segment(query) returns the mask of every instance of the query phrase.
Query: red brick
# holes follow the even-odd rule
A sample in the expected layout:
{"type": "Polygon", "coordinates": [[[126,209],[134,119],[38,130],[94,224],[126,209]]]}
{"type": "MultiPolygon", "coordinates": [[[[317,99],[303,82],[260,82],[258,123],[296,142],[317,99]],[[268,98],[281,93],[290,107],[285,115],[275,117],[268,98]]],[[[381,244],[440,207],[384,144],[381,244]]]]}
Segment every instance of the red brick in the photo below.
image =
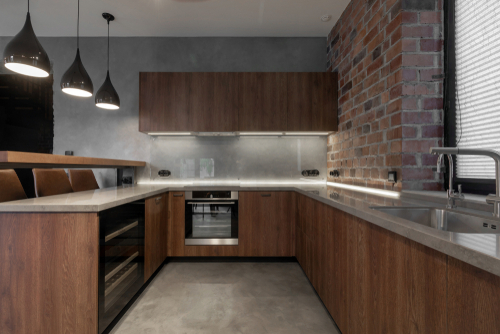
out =
{"type": "Polygon", "coordinates": [[[402,110],[402,100],[400,99],[397,100],[389,104],[387,107],[386,113],[389,114],[402,110]]]}
{"type": "Polygon", "coordinates": [[[443,109],[443,99],[441,98],[425,98],[423,102],[423,108],[424,110],[443,109]]]}
{"type": "Polygon", "coordinates": [[[370,147],[370,155],[377,155],[378,151],[378,149],[379,145],[373,145],[371,146],[370,147]]]}
{"type": "Polygon", "coordinates": [[[432,125],[430,126],[423,126],[422,129],[422,138],[444,137],[443,136],[443,132],[444,130],[442,125],[432,125]]]}
{"type": "Polygon", "coordinates": [[[388,141],[396,139],[402,139],[402,127],[398,126],[399,127],[389,130],[387,130],[386,134],[386,138],[388,141]]]}
{"type": "Polygon", "coordinates": [[[443,40],[427,39],[421,39],[420,42],[420,50],[424,52],[435,52],[442,51],[444,42],[443,40]]]}
{"type": "Polygon", "coordinates": [[[392,47],[387,51],[386,56],[386,62],[388,62],[394,58],[398,55],[402,53],[403,49],[402,45],[403,45],[402,41],[401,40],[398,42],[392,47]]]}
{"type": "Polygon", "coordinates": [[[379,170],[376,168],[372,168],[370,174],[372,179],[377,179],[379,176],[379,170]]]}
{"type": "Polygon", "coordinates": [[[369,134],[367,137],[367,144],[371,144],[381,142],[383,141],[383,134],[382,132],[378,132],[378,133],[369,134]]]}
{"type": "Polygon", "coordinates": [[[434,55],[422,54],[405,54],[401,56],[403,57],[402,62],[403,66],[433,66],[434,64],[434,55]]]}
{"type": "Polygon", "coordinates": [[[404,181],[409,180],[433,180],[434,178],[434,172],[430,169],[410,168],[406,168],[402,170],[403,175],[402,176],[404,181]]]}
{"type": "Polygon", "coordinates": [[[387,143],[383,143],[383,144],[378,145],[378,154],[383,155],[388,153],[388,145],[387,143]]]}
{"type": "Polygon", "coordinates": [[[402,80],[407,81],[416,81],[417,79],[417,70],[411,69],[403,69],[402,72],[402,80]]]}
{"type": "Polygon", "coordinates": [[[393,33],[390,40],[391,40],[391,44],[394,44],[402,38],[402,28],[400,27],[398,27],[393,33]]]}
{"type": "Polygon", "coordinates": [[[380,120],[380,129],[382,130],[386,129],[390,127],[390,117],[387,117],[380,120]]]}
{"type": "Polygon", "coordinates": [[[415,39],[406,39],[402,40],[402,51],[405,52],[416,52],[417,50],[417,40],[415,39]]]}
{"type": "Polygon", "coordinates": [[[402,22],[402,15],[401,13],[395,17],[387,26],[385,29],[386,33],[386,36],[389,36],[397,27],[401,26],[402,22]]]}
{"type": "Polygon", "coordinates": [[[416,138],[417,134],[416,128],[414,127],[403,126],[402,132],[403,138],[416,138]]]}
{"type": "Polygon", "coordinates": [[[382,30],[367,46],[367,53],[372,53],[374,49],[378,47],[384,40],[384,33],[382,30]]]}
{"type": "Polygon", "coordinates": [[[437,162],[438,156],[429,154],[422,154],[422,165],[427,166],[436,166],[437,164],[437,162]]]}
{"type": "Polygon", "coordinates": [[[370,76],[365,80],[364,84],[366,88],[370,87],[376,83],[379,82],[380,78],[380,73],[378,72],[376,72],[370,76]]]}
{"type": "Polygon", "coordinates": [[[402,158],[401,154],[398,154],[394,155],[390,155],[386,156],[386,166],[401,166],[402,164],[402,158]]]}
{"type": "Polygon", "coordinates": [[[439,75],[443,74],[443,70],[441,69],[423,69],[421,70],[420,71],[420,81],[430,81],[443,80],[441,79],[434,79],[433,76],[435,75],[439,75]]]}
{"type": "Polygon", "coordinates": [[[435,140],[405,140],[407,141],[403,141],[403,148],[402,148],[404,152],[417,152],[428,153],[430,148],[433,147],[437,146],[435,140]]]}
{"type": "Polygon", "coordinates": [[[384,61],[384,57],[378,57],[369,67],[368,65],[367,71],[367,75],[371,75],[373,73],[382,66],[382,65],[384,61]]]}
{"type": "Polygon", "coordinates": [[[373,16],[368,23],[367,27],[369,31],[370,30],[373,29],[379,22],[381,20],[384,13],[384,9],[382,8],[375,14],[373,16]]]}
{"type": "Polygon", "coordinates": [[[391,116],[391,126],[395,127],[393,126],[401,125],[401,119],[402,121],[401,113],[398,113],[391,116]]]}
{"type": "Polygon", "coordinates": [[[421,37],[419,38],[428,37],[433,37],[434,31],[433,27],[431,26],[403,26],[402,29],[402,36],[405,37],[421,37]]]}
{"type": "Polygon", "coordinates": [[[383,81],[375,85],[371,88],[368,91],[368,97],[371,98],[381,93],[385,90],[385,82],[383,81]]]}
{"type": "Polygon", "coordinates": [[[371,29],[363,40],[363,44],[366,45],[379,33],[378,26],[376,26],[372,29],[371,29]]]}
{"type": "Polygon", "coordinates": [[[414,12],[403,12],[402,15],[402,23],[413,24],[418,23],[418,13],[414,12]]]}
{"type": "Polygon", "coordinates": [[[402,110],[417,110],[418,108],[418,102],[417,98],[409,97],[404,97],[402,101],[402,110]]]}
{"type": "Polygon", "coordinates": [[[420,15],[420,23],[425,24],[430,24],[441,23],[442,19],[441,20],[442,12],[440,11],[433,12],[435,11],[431,12],[421,12],[420,15]]]}
{"type": "Polygon", "coordinates": [[[392,60],[390,64],[390,68],[391,72],[393,72],[401,67],[403,63],[403,55],[400,55],[393,60],[392,60]]]}
{"type": "Polygon", "coordinates": [[[403,124],[418,124],[433,123],[433,116],[432,112],[404,112],[402,116],[402,120],[403,124]]]}
{"type": "Polygon", "coordinates": [[[390,99],[393,100],[398,98],[402,96],[403,92],[403,85],[401,84],[395,86],[390,89],[390,99]]]}
{"type": "Polygon", "coordinates": [[[400,153],[402,148],[402,141],[398,140],[394,141],[393,140],[390,144],[390,149],[391,153],[400,153]]]}
{"type": "Polygon", "coordinates": [[[414,155],[404,154],[403,155],[402,160],[403,166],[415,166],[417,165],[416,158],[414,155]]]}

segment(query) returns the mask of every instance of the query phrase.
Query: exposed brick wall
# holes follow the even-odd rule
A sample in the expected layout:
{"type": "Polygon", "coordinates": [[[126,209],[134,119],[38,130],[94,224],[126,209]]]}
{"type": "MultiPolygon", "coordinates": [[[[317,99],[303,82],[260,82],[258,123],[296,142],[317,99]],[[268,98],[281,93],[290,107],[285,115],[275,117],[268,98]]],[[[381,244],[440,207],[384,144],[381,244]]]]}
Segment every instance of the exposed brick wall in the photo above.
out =
{"type": "Polygon", "coordinates": [[[443,145],[443,79],[443,9],[442,0],[352,0],[328,36],[327,63],[328,71],[339,71],[339,132],[328,138],[328,170],[340,170],[341,178],[330,178],[331,181],[395,190],[410,189],[442,189],[442,180],[432,170],[437,160],[428,154],[429,147],[443,145]],[[399,180],[396,185],[386,182],[388,171],[397,171],[399,180]]]}

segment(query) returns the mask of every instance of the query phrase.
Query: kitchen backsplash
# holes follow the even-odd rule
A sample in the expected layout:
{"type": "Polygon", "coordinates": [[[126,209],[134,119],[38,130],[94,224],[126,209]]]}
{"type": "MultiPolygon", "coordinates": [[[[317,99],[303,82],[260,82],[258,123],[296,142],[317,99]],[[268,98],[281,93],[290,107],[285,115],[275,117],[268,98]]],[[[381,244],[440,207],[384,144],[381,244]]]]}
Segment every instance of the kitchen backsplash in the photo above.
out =
{"type": "Polygon", "coordinates": [[[284,137],[244,136],[246,137],[151,137],[150,164],[137,178],[138,183],[151,182],[156,183],[228,183],[292,182],[306,182],[317,181],[326,182],[327,164],[327,150],[326,137],[313,136],[309,137],[284,137]],[[319,170],[319,177],[302,177],[302,170],[319,170]],[[168,171],[172,174],[167,177],[160,177],[158,171],[168,171]]]}

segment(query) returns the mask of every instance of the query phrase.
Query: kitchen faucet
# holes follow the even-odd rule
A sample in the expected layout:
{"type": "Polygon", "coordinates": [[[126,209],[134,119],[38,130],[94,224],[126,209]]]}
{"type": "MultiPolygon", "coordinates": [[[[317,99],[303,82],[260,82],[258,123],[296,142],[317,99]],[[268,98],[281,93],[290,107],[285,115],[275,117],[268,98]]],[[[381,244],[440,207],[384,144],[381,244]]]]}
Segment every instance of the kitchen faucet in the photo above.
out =
{"type": "MultiPolygon", "coordinates": [[[[461,185],[458,186],[458,193],[455,192],[453,186],[453,162],[452,155],[450,154],[446,154],[449,164],[449,185],[447,193],[447,197],[448,201],[447,208],[451,209],[456,208],[456,200],[462,200],[464,199],[464,195],[462,193],[461,185]]],[[[444,154],[439,154],[438,160],[437,163],[437,173],[441,173],[441,165],[442,159],[444,154]]]]}
{"type": "MultiPolygon", "coordinates": [[[[492,157],[495,161],[495,176],[496,194],[491,194],[485,198],[488,204],[493,204],[494,208],[493,214],[496,218],[500,218],[500,153],[493,150],[484,149],[466,148],[456,148],[446,147],[442,148],[438,147],[434,147],[430,149],[430,153],[435,155],[439,154],[440,155],[447,154],[450,162],[450,180],[449,182],[450,188],[448,192],[452,191],[454,193],[451,187],[452,185],[452,176],[453,164],[451,159],[451,155],[462,155],[485,156],[492,157]]],[[[438,158],[438,167],[440,164],[440,158],[438,158]]],[[[450,199],[450,194],[448,194],[448,198],[450,199]]]]}

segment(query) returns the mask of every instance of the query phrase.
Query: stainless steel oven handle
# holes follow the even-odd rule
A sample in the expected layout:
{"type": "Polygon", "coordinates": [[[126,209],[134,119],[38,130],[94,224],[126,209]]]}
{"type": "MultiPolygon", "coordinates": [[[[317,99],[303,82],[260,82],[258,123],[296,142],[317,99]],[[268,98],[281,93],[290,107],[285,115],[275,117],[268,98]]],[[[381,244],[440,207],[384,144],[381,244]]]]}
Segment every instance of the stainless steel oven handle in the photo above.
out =
{"type": "Polygon", "coordinates": [[[234,202],[188,202],[187,204],[191,205],[193,204],[210,205],[232,205],[236,203],[234,202]]]}

